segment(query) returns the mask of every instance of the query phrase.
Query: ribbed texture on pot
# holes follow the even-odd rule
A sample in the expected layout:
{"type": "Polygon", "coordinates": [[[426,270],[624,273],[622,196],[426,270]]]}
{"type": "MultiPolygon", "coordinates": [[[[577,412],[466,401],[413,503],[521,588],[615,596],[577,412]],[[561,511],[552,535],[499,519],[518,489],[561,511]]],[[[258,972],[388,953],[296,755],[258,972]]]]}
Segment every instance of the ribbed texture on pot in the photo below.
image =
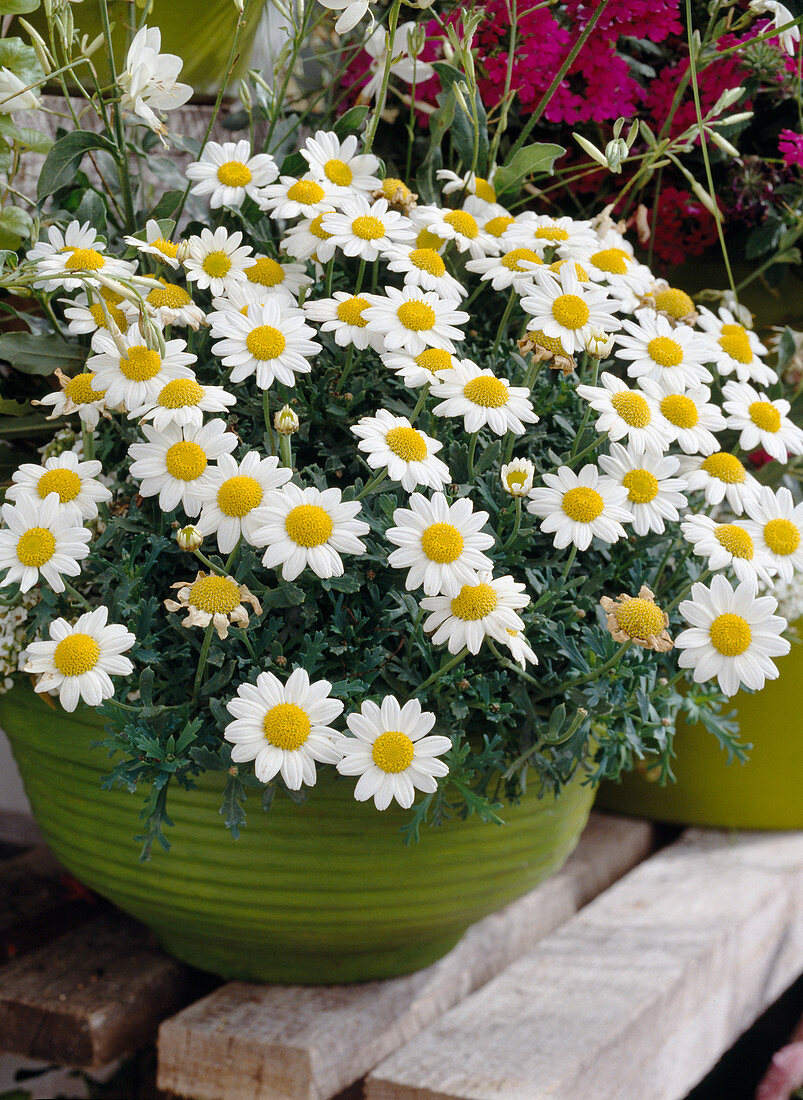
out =
{"type": "Polygon", "coordinates": [[[38,823],[57,856],[76,877],[148,925],[171,954],[228,978],[314,983],[366,980],[401,974],[429,964],[450,949],[470,924],[524,893],[561,866],[574,847],[587,818],[594,792],[575,780],[557,800],[529,792],[518,806],[504,808],[505,826],[483,825],[474,818],[452,820],[437,828],[424,827],[421,842],[405,847],[398,829],[410,816],[398,808],[382,812],[353,800],[354,780],[338,777],[331,767],[320,768],[318,783],[301,807],[279,794],[269,813],[262,812],[257,791],[247,800],[248,824],[233,842],[219,814],[223,776],[207,772],[192,792],[171,787],[168,801],[170,853],[155,848],[151,862],[140,864],[134,835],[143,830],[139,815],[145,796],[118,789],[102,791],[99,778],[114,766],[102,748],[89,748],[103,733],[94,713],[83,708],[72,715],[53,709],[27,689],[17,688],[0,699],[0,725],[6,730],[38,823]]]}

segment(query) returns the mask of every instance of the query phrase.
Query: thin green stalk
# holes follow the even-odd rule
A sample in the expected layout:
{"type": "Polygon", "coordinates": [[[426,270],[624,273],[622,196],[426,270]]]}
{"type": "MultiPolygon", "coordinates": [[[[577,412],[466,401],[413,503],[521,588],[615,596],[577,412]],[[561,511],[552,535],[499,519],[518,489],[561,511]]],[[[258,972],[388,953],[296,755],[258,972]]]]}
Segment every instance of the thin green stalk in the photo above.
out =
{"type": "Polygon", "coordinates": [[[192,697],[192,702],[194,705],[201,687],[209,650],[211,644],[214,627],[214,622],[210,620],[205,632],[194,682],[192,697]]]}
{"type": "Polygon", "coordinates": [[[565,581],[570,571],[575,559],[577,552],[577,545],[573,544],[570,552],[561,575],[561,581],[565,581]]]}
{"type": "MultiPolygon", "coordinates": [[[[130,232],[135,232],[136,226],[126,143],[119,98],[119,89],[116,89],[112,104],[112,113],[117,154],[118,173],[122,192],[126,226],[130,232]]],[[[110,73],[112,83],[117,86],[117,74],[108,11],[107,0],[99,0],[99,5],[110,73]]]]}
{"type": "Polygon", "coordinates": [[[609,671],[617,664],[627,648],[633,643],[629,640],[620,645],[612,656],[602,665],[588,673],[568,683],[561,686],[561,693],[565,695],[567,691],[574,688],[591,682],[598,679],[609,671]]]}
{"type": "Polygon", "coordinates": [[[420,692],[426,689],[447,672],[463,661],[468,654],[468,648],[464,647],[459,653],[449,660],[443,663],[439,669],[420,685],[417,691],[420,692]]]}
{"type": "Polygon", "coordinates": [[[388,474],[387,468],[385,468],[368,481],[358,495],[357,494],[356,500],[361,500],[376,488],[380,484],[384,481],[388,474]]]}
{"type": "Polygon", "coordinates": [[[492,357],[496,355],[503,336],[506,332],[511,313],[517,298],[517,292],[515,286],[511,286],[510,292],[506,306],[498,327],[491,353],[492,357]]]}
{"type": "Polygon", "coordinates": [[[393,0],[388,20],[388,38],[381,85],[377,99],[376,107],[366,131],[363,143],[363,153],[370,153],[387,97],[387,90],[394,53],[395,38],[398,22],[401,0],[393,0]]]}
{"type": "Polygon", "coordinates": [[[467,463],[467,472],[469,482],[473,482],[474,476],[474,462],[477,443],[479,432],[472,433],[469,447],[467,463]]]}
{"type": "Polygon", "coordinates": [[[427,384],[421,388],[421,392],[415,407],[409,418],[411,424],[413,424],[424,406],[428,395],[430,386],[427,384]]]}
{"type": "Polygon", "coordinates": [[[64,584],[66,593],[67,592],[84,607],[89,610],[93,610],[92,606],[86,598],[68,581],[62,575],[62,580],[64,584]]]}
{"type": "Polygon", "coordinates": [[[667,614],[671,613],[690,592],[694,584],[703,583],[712,573],[712,569],[707,569],[695,580],[690,582],[669,606],[664,609],[667,614]]]}
{"type": "Polygon", "coordinates": [[[279,445],[282,464],[289,469],[293,468],[291,436],[288,434],[280,434],[279,439],[279,445]]]}
{"type": "Polygon", "coordinates": [[[82,420],[81,434],[82,432],[83,457],[85,461],[89,461],[93,460],[95,456],[94,437],[94,432],[87,428],[82,420]]]}
{"type": "Polygon", "coordinates": [[[516,54],[518,23],[518,0],[506,0],[506,4],[510,25],[506,71],[499,118],[494,134],[489,154],[489,174],[494,166],[501,138],[506,130],[510,106],[516,93],[511,94],[511,90],[514,61],[516,54]]]}
{"type": "Polygon", "coordinates": [[[213,562],[198,549],[191,552],[213,573],[219,576],[225,576],[227,572],[213,562]]]}
{"type": "Polygon", "coordinates": [[[501,548],[502,553],[508,551],[514,543],[519,533],[522,515],[522,498],[518,495],[514,500],[515,510],[514,525],[510,535],[501,548]]]}

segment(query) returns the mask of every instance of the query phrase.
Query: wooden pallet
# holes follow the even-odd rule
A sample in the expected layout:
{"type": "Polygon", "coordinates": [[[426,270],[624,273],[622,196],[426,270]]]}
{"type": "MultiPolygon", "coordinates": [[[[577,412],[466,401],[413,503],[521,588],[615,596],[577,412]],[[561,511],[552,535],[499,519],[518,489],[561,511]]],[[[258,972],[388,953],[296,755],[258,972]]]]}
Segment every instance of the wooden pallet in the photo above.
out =
{"type": "Polygon", "coordinates": [[[803,835],[688,832],[662,848],[654,828],[645,823],[595,813],[574,855],[560,873],[520,900],[474,926],[450,955],[422,972],[392,981],[319,988],[215,982],[166,957],[143,928],[85,892],[40,848],[0,863],[0,962],[0,1050],[69,1065],[98,1066],[124,1056],[158,1036],[160,1089],[197,1100],[329,1100],[351,1085],[348,1096],[380,1100],[631,1100],[679,1100],[803,969],[803,835]]]}

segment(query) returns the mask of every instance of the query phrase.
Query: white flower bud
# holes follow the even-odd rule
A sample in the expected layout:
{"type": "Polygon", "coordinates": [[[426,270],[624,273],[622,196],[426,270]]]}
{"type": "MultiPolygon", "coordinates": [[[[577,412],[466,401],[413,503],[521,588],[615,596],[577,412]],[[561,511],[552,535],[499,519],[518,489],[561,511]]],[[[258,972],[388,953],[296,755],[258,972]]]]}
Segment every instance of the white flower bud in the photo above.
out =
{"type": "Polygon", "coordinates": [[[611,352],[614,345],[614,337],[603,330],[594,328],[590,333],[587,340],[585,349],[590,357],[601,360],[607,357],[611,352]]]}
{"type": "Polygon", "coordinates": [[[627,158],[629,151],[626,141],[621,138],[617,138],[607,143],[605,150],[605,156],[607,164],[611,171],[617,174],[621,172],[621,165],[627,158]]]}
{"type": "Polygon", "coordinates": [[[572,135],[578,144],[591,158],[603,167],[608,167],[608,162],[604,154],[582,135],[574,132],[572,135]]]}
{"type": "Polygon", "coordinates": [[[518,458],[502,466],[501,473],[502,488],[513,497],[526,497],[532,488],[535,471],[534,463],[528,459],[518,458]]]}
{"type": "Polygon", "coordinates": [[[185,240],[181,240],[177,245],[176,258],[179,263],[184,263],[188,256],[190,251],[189,241],[185,240]]]}
{"type": "Polygon", "coordinates": [[[203,542],[203,538],[195,525],[188,525],[181,528],[176,531],[176,539],[179,547],[183,550],[192,552],[200,548],[203,542]]]}
{"type": "Polygon", "coordinates": [[[717,221],[721,220],[721,214],[718,207],[711,197],[707,190],[696,180],[691,180],[691,186],[692,190],[702,204],[717,221]]]}
{"type": "Polygon", "coordinates": [[[289,405],[285,404],[274,416],[274,425],[275,429],[279,434],[288,436],[296,433],[299,429],[300,423],[298,415],[289,405]]]}
{"type": "Polygon", "coordinates": [[[738,159],[740,155],[738,149],[718,132],[714,130],[705,130],[713,143],[724,151],[730,156],[738,159]]]}

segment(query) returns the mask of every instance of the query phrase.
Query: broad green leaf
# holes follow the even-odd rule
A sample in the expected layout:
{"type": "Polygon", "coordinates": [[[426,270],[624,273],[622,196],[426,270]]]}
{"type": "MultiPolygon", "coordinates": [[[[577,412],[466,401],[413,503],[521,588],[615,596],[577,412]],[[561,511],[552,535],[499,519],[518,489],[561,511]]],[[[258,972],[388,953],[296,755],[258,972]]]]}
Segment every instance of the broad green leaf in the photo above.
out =
{"type": "Polygon", "coordinates": [[[74,216],[82,224],[88,221],[93,228],[104,237],[106,233],[106,208],[104,200],[98,192],[90,188],[85,191],[74,216]]]}
{"type": "Polygon", "coordinates": [[[91,150],[102,150],[113,154],[115,150],[114,145],[101,135],[81,130],[69,133],[57,141],[51,149],[42,168],[37,187],[37,200],[40,202],[66,184],[70,182],[84,155],[91,150]]]}
{"type": "Polygon", "coordinates": [[[365,119],[370,107],[366,105],[359,105],[351,108],[336,120],[333,127],[335,133],[341,140],[351,133],[357,132],[360,128],[365,119]]]}
{"type": "Polygon", "coordinates": [[[7,68],[18,77],[27,85],[34,84],[44,79],[44,74],[34,50],[19,37],[0,39],[0,68],[7,68]]]}
{"type": "Polygon", "coordinates": [[[164,193],[156,206],[148,217],[161,222],[162,219],[169,219],[177,209],[183,197],[183,192],[178,190],[171,190],[164,193]]]}
{"type": "Polygon", "coordinates": [[[11,399],[6,399],[0,398],[0,417],[5,416],[17,417],[33,413],[33,406],[28,402],[21,402],[11,399]]]}
{"type": "Polygon", "coordinates": [[[18,140],[27,150],[42,154],[48,153],[53,144],[53,140],[50,136],[30,127],[18,127],[17,132],[18,140]]]}
{"type": "Polygon", "coordinates": [[[21,208],[13,206],[6,206],[0,213],[0,249],[11,250],[17,249],[23,241],[29,239],[32,225],[30,216],[21,208]]]}
{"type": "MultiPolygon", "coordinates": [[[[35,415],[9,418],[0,422],[0,438],[18,438],[24,441],[33,435],[45,435],[52,436],[62,428],[69,425],[69,419],[63,418],[57,418],[52,420],[46,419],[40,413],[35,415]]],[[[0,454],[5,453],[4,449],[0,449],[0,454]]]]}
{"type": "Polygon", "coordinates": [[[76,345],[71,344],[54,335],[44,335],[22,332],[0,333],[0,358],[22,373],[45,376],[53,373],[58,366],[67,372],[83,365],[86,357],[86,350],[76,345]]]}
{"type": "Polygon", "coordinates": [[[522,180],[532,175],[551,173],[555,161],[566,152],[565,148],[559,145],[550,143],[534,143],[521,147],[506,164],[497,169],[492,182],[498,195],[517,188],[522,180]]]}
{"type": "MultiPolygon", "coordinates": [[[[453,147],[460,157],[465,170],[470,170],[474,159],[475,126],[473,117],[464,110],[463,106],[456,101],[454,119],[450,134],[453,147]]],[[[487,170],[488,149],[487,118],[481,98],[477,92],[475,97],[474,110],[477,117],[477,133],[476,137],[477,155],[475,170],[477,174],[482,176],[487,170]]],[[[445,62],[434,62],[433,66],[440,77],[444,89],[451,88],[459,82],[466,83],[465,76],[453,66],[445,62]]],[[[471,106],[469,94],[464,93],[463,97],[470,112],[471,106]]]]}
{"type": "Polygon", "coordinates": [[[0,15],[26,15],[36,10],[40,5],[40,0],[0,0],[0,15]]]}

